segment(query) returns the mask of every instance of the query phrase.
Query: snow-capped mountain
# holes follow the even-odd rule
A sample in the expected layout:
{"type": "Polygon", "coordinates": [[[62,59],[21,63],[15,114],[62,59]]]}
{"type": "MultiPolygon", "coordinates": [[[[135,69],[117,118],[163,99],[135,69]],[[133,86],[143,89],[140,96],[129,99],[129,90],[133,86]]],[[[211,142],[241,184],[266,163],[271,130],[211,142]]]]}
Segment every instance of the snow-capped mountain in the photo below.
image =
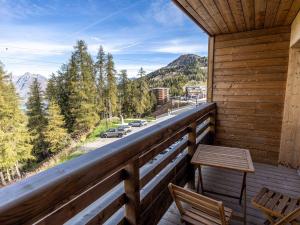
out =
{"type": "Polygon", "coordinates": [[[32,74],[28,72],[23,75],[19,76],[14,76],[13,75],[12,80],[15,86],[16,90],[20,97],[22,101],[26,102],[30,88],[35,78],[36,79],[37,79],[41,86],[42,91],[45,91],[47,84],[47,78],[42,75],[38,74],[32,74]]]}

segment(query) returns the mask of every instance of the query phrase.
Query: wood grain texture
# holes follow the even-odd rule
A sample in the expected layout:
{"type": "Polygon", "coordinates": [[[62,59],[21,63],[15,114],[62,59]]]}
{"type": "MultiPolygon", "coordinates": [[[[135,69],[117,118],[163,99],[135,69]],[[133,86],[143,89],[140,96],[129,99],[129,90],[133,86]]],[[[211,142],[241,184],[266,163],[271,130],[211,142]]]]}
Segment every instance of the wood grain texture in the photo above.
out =
{"type": "Polygon", "coordinates": [[[255,171],[250,153],[247,149],[233,148],[220,146],[208,145],[204,145],[202,144],[198,146],[197,150],[192,159],[191,163],[197,166],[201,165],[202,166],[209,166],[221,168],[226,169],[230,169],[238,171],[253,173],[255,171]]]}
{"type": "Polygon", "coordinates": [[[219,0],[214,0],[215,3],[220,13],[223,17],[223,18],[226,23],[228,28],[231,33],[239,31],[237,29],[237,27],[234,19],[229,5],[227,1],[219,0]]]}
{"type": "MultiPolygon", "coordinates": [[[[139,168],[138,157],[147,152],[159,143],[166,141],[170,137],[201,118],[215,109],[215,103],[208,103],[173,118],[152,126],[129,136],[121,139],[75,159],[23,180],[10,186],[0,189],[0,224],[15,224],[32,223],[37,221],[63,205],[71,199],[79,195],[84,192],[92,186],[109,177],[116,172],[124,168],[136,158],[136,167],[139,168]]],[[[107,215],[106,208],[103,212],[100,206],[92,212],[98,222],[103,217],[103,213],[107,215]]],[[[134,184],[139,184],[139,182],[132,183],[132,179],[127,186],[126,194],[135,193],[136,187],[134,184]]],[[[123,198],[119,196],[120,198],[112,203],[112,208],[116,208],[121,207],[123,198]]]]}
{"type": "Polygon", "coordinates": [[[253,30],[255,27],[255,19],[256,21],[255,14],[255,5],[254,1],[242,0],[241,0],[244,14],[247,30],[253,30]]]}
{"type": "MultiPolygon", "coordinates": [[[[259,193],[262,187],[266,186],[276,192],[280,192],[295,198],[299,197],[300,182],[300,178],[297,174],[296,170],[287,168],[280,166],[275,166],[258,163],[254,163],[255,173],[247,175],[247,192],[248,196],[247,201],[247,220],[249,225],[262,225],[266,219],[259,209],[254,207],[251,202],[254,197],[259,193]]],[[[203,167],[202,170],[204,184],[209,190],[219,192],[236,195],[239,191],[241,183],[242,175],[237,172],[227,170],[223,170],[209,167],[203,167]]],[[[230,225],[241,225],[243,224],[239,217],[242,215],[242,207],[237,203],[239,202],[229,198],[216,195],[208,194],[208,196],[220,201],[223,201],[224,205],[233,209],[233,217],[230,225]]],[[[178,210],[174,204],[172,204],[167,213],[163,217],[158,224],[161,225],[184,225],[181,222],[178,210]]]]}
{"type": "Polygon", "coordinates": [[[268,28],[273,26],[276,16],[280,2],[280,0],[267,0],[266,7],[266,13],[264,25],[265,28],[268,28]]]}
{"type": "Polygon", "coordinates": [[[265,20],[266,14],[266,12],[267,0],[255,0],[255,27],[256,29],[260,29],[264,27],[265,20]]]}
{"type": "Polygon", "coordinates": [[[222,34],[249,31],[265,28],[272,28],[282,26],[290,26],[300,9],[300,0],[173,0],[177,5],[179,4],[182,10],[186,12],[191,17],[211,36],[222,34]]]}
{"type": "Polygon", "coordinates": [[[207,101],[209,102],[213,102],[213,79],[214,61],[214,37],[210,37],[209,39],[208,52],[208,73],[207,90],[207,101]]]}
{"type": "Polygon", "coordinates": [[[235,20],[235,21],[238,31],[243,32],[241,31],[246,31],[246,25],[243,10],[243,8],[240,0],[228,0],[229,5],[233,16],[235,20]]]}
{"type": "Polygon", "coordinates": [[[215,40],[213,84],[213,99],[217,104],[217,120],[216,143],[227,146],[234,147],[249,148],[253,156],[254,160],[264,160],[269,163],[276,163],[278,159],[280,141],[279,137],[281,130],[282,116],[284,104],[289,52],[290,28],[286,27],[271,28],[232,34],[216,35],[215,40]],[[273,156],[266,158],[268,154],[273,156]]]}
{"type": "Polygon", "coordinates": [[[282,0],[279,5],[278,9],[274,23],[274,25],[280,26],[285,24],[284,23],[288,15],[290,9],[293,3],[293,0],[282,0]]]}
{"type": "Polygon", "coordinates": [[[299,88],[300,82],[300,48],[290,48],[290,59],[289,63],[287,83],[286,88],[285,105],[283,119],[283,127],[281,135],[280,156],[279,161],[283,164],[291,166],[295,168],[300,167],[300,100],[299,102],[300,94],[299,88]]]}

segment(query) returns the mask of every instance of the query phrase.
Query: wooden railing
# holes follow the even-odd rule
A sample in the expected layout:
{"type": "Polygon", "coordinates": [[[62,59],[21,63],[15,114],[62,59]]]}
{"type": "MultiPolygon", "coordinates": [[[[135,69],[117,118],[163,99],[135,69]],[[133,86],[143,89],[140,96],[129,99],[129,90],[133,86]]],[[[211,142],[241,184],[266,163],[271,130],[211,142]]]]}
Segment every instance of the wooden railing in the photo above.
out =
{"type": "Polygon", "coordinates": [[[214,130],[214,118],[216,107],[214,103],[207,103],[189,111],[145,129],[67,162],[7,187],[0,189],[0,224],[103,224],[156,224],[172,202],[167,186],[171,182],[182,185],[189,181],[193,186],[194,170],[189,161],[198,143],[212,141],[214,130]]]}

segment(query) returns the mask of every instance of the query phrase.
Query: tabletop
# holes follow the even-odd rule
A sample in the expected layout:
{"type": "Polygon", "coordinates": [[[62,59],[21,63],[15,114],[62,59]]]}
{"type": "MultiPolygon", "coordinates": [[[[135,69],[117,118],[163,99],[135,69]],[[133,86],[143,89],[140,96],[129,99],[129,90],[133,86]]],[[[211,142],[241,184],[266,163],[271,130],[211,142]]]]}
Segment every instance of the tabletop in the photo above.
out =
{"type": "Polygon", "coordinates": [[[252,160],[249,150],[245,149],[227,147],[210,145],[204,145],[200,144],[192,158],[191,163],[195,165],[211,166],[216,167],[235,170],[239,171],[252,173],[255,171],[252,160]]]}

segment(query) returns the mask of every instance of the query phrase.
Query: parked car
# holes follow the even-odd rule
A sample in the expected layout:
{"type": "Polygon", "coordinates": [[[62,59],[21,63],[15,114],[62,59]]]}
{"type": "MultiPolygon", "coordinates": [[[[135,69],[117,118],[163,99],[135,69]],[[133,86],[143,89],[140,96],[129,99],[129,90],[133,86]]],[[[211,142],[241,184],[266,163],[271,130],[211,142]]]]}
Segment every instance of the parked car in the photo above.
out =
{"type": "Polygon", "coordinates": [[[110,128],[112,129],[108,129],[105,133],[104,131],[101,135],[102,138],[106,138],[119,137],[119,138],[123,137],[124,133],[125,134],[124,132],[119,130],[116,128],[110,128]]]}
{"type": "Polygon", "coordinates": [[[141,127],[147,124],[147,122],[143,120],[136,120],[138,121],[134,121],[128,124],[131,126],[134,127],[141,127]]]}
{"type": "Polygon", "coordinates": [[[147,121],[145,120],[141,120],[141,122],[143,125],[143,126],[147,125],[147,121]]]}
{"type": "Polygon", "coordinates": [[[128,125],[122,125],[117,128],[119,131],[125,132],[124,133],[126,134],[132,131],[130,126],[128,125]]]}

